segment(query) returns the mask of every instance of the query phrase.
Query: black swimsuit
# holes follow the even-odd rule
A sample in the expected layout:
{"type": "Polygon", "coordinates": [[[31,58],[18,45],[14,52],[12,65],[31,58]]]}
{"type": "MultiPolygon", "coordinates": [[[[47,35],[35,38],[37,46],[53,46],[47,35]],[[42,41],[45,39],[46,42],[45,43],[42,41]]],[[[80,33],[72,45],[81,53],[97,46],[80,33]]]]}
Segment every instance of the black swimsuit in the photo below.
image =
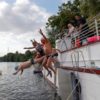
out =
{"type": "MultiPolygon", "coordinates": [[[[45,55],[43,48],[40,44],[37,44],[37,46],[35,48],[37,52],[39,52],[40,55],[43,56],[45,55]]],[[[34,60],[35,59],[31,58],[31,63],[34,64],[35,64],[34,60]]]]}

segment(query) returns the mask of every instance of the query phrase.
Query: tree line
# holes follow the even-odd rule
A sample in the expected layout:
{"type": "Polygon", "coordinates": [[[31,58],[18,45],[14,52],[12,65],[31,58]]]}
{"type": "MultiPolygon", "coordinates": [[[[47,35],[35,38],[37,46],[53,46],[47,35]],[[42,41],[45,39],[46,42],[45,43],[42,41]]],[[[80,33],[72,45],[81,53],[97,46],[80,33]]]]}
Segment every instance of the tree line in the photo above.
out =
{"type": "Polygon", "coordinates": [[[26,61],[34,56],[35,56],[35,52],[32,52],[28,50],[23,54],[24,53],[19,53],[17,50],[16,53],[9,53],[5,55],[2,57],[0,57],[0,62],[19,62],[26,61]]]}

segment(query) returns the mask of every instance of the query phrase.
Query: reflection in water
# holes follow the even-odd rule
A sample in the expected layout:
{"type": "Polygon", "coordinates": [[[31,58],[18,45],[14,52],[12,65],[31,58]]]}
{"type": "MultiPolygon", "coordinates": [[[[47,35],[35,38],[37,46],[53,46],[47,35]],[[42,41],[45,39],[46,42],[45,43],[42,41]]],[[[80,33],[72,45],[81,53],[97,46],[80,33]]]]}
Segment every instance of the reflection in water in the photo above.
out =
{"type": "Polygon", "coordinates": [[[27,70],[24,71],[23,75],[19,75],[13,76],[12,73],[14,72],[14,68],[16,64],[17,63],[0,63],[0,70],[2,70],[3,74],[4,75],[0,76],[0,100],[54,100],[54,92],[53,90],[42,77],[36,74],[35,76],[33,73],[33,69],[31,68],[27,70]]]}

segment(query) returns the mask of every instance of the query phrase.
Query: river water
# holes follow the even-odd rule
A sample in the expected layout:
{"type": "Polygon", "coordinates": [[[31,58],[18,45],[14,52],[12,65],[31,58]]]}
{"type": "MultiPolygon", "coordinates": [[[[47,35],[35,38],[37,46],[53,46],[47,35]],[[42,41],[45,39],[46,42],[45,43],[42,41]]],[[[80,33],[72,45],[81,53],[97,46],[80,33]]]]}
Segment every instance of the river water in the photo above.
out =
{"type": "Polygon", "coordinates": [[[2,75],[0,77],[0,100],[54,100],[54,92],[53,88],[50,87],[50,84],[49,86],[46,80],[45,82],[45,79],[38,75],[34,75],[33,72],[33,68],[30,68],[24,71],[25,72],[21,75],[19,74],[15,76],[11,74],[15,71],[14,68],[15,66],[19,64],[15,63],[0,63],[0,70],[2,71],[2,75]]]}

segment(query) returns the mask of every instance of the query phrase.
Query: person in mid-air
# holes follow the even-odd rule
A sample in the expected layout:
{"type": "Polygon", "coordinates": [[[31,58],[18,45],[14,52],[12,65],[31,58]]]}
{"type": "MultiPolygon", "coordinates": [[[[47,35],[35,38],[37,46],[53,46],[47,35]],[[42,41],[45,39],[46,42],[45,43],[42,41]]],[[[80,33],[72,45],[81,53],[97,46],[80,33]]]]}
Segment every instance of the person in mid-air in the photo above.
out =
{"type": "Polygon", "coordinates": [[[53,58],[56,56],[58,56],[57,50],[58,51],[60,52],[60,50],[56,49],[53,48],[49,40],[50,39],[47,39],[45,35],[43,33],[41,29],[40,29],[39,33],[44,37],[41,39],[41,43],[42,43],[45,54],[46,55],[42,63],[43,65],[46,61],[46,66],[54,72],[55,75],[56,73],[56,72],[54,68],[52,66],[52,61],[53,63],[58,62],[57,59],[53,58]]]}
{"type": "MultiPolygon", "coordinates": [[[[40,33],[43,37],[41,40],[42,46],[44,47],[40,48],[43,50],[42,55],[41,52],[39,51],[42,51],[38,48],[36,48],[36,52],[37,50],[39,55],[40,53],[39,57],[37,54],[38,58],[37,56],[34,60],[33,56],[32,59],[28,61],[26,61],[26,64],[22,63],[22,69],[24,69],[29,67],[31,67],[27,65],[37,64],[35,63],[41,63],[41,68],[43,66],[48,70],[49,74],[51,72],[47,69],[51,69],[54,73],[55,75],[56,73],[56,72],[54,68],[52,66],[52,61],[53,63],[58,61],[52,57],[57,56],[58,56],[58,54],[56,50],[57,49],[52,48],[51,43],[50,42],[42,32],[41,28],[39,32],[40,32],[40,33]]],[[[38,44],[36,41],[35,44],[38,44]]],[[[37,47],[37,46],[38,45],[34,46],[37,47]]]]}
{"type": "MultiPolygon", "coordinates": [[[[41,44],[34,40],[34,41],[31,40],[33,47],[26,47],[23,49],[34,49],[35,47],[36,51],[36,55],[34,59],[34,63],[42,63],[42,62],[44,58],[45,53],[44,52],[43,48],[41,44]],[[41,59],[39,59],[40,57],[41,59]],[[43,58],[41,58],[41,57],[42,57],[43,58]]],[[[20,70],[22,75],[24,69],[28,68],[32,65],[33,61],[33,60],[32,58],[30,62],[30,60],[22,63],[14,69],[16,69],[16,72],[12,74],[16,75],[20,70]]],[[[45,65],[45,64],[44,62],[43,66],[48,72],[47,76],[48,74],[49,76],[49,73],[52,78],[52,73],[51,72],[45,65]]]]}

